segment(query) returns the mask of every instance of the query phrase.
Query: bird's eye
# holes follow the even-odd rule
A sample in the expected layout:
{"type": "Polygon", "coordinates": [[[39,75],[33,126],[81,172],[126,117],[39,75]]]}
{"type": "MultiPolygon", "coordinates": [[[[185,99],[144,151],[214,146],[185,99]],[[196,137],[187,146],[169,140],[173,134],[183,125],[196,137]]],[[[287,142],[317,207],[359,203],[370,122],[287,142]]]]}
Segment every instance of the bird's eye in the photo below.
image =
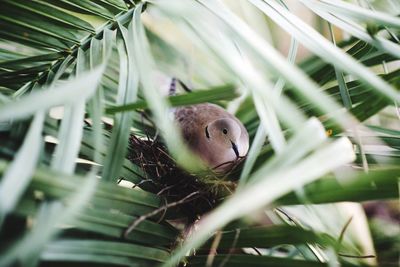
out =
{"type": "Polygon", "coordinates": [[[206,136],[209,140],[210,136],[208,130],[208,126],[206,126],[205,131],[206,136]]]}
{"type": "Polygon", "coordinates": [[[228,132],[228,130],[224,128],[222,131],[224,135],[225,133],[225,136],[228,132]]]}

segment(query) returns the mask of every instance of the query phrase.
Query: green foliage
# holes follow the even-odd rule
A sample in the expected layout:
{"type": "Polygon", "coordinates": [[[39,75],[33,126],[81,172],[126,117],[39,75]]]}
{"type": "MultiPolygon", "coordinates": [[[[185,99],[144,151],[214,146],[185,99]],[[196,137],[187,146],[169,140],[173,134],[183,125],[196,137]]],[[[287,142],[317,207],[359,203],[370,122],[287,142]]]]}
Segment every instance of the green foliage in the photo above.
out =
{"type": "Polygon", "coordinates": [[[299,0],[329,32],[320,32],[303,22],[291,8],[290,1],[217,1],[213,0],[171,1],[73,0],[3,0],[0,4],[0,202],[0,266],[80,265],[171,266],[183,260],[190,266],[327,266],[359,266],[374,265],[378,262],[396,262],[396,231],[378,231],[384,224],[379,217],[371,219],[372,239],[360,203],[367,201],[384,201],[398,198],[400,147],[399,108],[400,6],[391,0],[365,1],[365,5],[331,0],[299,0]],[[187,149],[171,117],[172,107],[212,102],[228,108],[243,122],[250,134],[252,144],[246,162],[228,177],[239,181],[238,189],[210,213],[199,220],[192,234],[175,219],[186,219],[178,204],[169,206],[165,197],[154,190],[150,181],[155,179],[142,165],[128,161],[130,135],[151,139],[156,134],[182,169],[197,170],[199,162],[187,149]],[[169,84],[160,78],[160,73],[170,78],[175,76],[192,88],[193,92],[168,97],[161,89],[169,84]],[[287,60],[266,36],[276,36],[277,31],[286,31],[292,39],[287,60]],[[306,59],[296,63],[299,43],[310,52],[306,59]],[[338,202],[354,201],[354,210],[347,211],[338,202]],[[350,38],[338,39],[338,29],[348,34],[350,38]],[[134,222],[139,222],[130,234],[124,231],[134,222]],[[364,259],[371,254],[381,256],[378,260],[364,259]],[[386,246],[391,248],[390,253],[382,253],[386,246]],[[237,4],[246,11],[237,13],[237,4]],[[197,254],[187,256],[196,247],[197,254]],[[126,188],[120,185],[121,181],[132,188],[126,188]],[[380,9],[391,4],[391,9],[380,9]]]}

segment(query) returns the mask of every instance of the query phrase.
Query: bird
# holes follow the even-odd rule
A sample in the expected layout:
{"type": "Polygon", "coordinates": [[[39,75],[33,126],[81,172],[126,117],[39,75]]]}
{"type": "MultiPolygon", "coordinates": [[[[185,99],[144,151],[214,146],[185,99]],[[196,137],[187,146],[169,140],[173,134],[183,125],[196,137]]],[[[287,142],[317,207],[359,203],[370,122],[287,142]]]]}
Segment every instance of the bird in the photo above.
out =
{"type": "Polygon", "coordinates": [[[184,141],[188,145],[189,149],[195,153],[212,170],[217,173],[227,173],[232,170],[234,166],[246,156],[249,148],[249,136],[247,130],[238,118],[231,114],[221,107],[217,105],[209,103],[203,103],[175,108],[174,113],[175,119],[180,127],[184,141]]]}

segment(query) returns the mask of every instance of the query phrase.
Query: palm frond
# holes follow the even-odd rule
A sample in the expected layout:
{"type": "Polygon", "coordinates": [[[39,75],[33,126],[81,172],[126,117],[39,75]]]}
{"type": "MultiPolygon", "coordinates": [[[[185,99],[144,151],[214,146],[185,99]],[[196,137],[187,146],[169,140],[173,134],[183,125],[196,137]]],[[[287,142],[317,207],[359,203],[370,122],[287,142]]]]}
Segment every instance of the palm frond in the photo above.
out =
{"type": "MultiPolygon", "coordinates": [[[[189,266],[331,266],[337,263],[344,266],[375,266],[373,245],[361,204],[366,201],[386,201],[398,198],[400,135],[398,106],[400,102],[399,58],[400,8],[396,1],[386,0],[361,3],[326,0],[302,0],[298,2],[320,22],[319,28],[305,23],[293,9],[290,1],[247,0],[242,2],[206,0],[186,1],[60,0],[3,0],[0,4],[0,216],[0,266],[79,265],[171,266],[184,259],[189,266]],[[226,107],[240,119],[248,130],[252,146],[245,162],[224,178],[198,172],[199,160],[188,150],[171,118],[171,108],[209,102],[226,107]],[[172,78],[177,78],[194,92],[169,96],[162,90],[172,78]],[[339,202],[356,202],[353,222],[339,202]],[[290,42],[288,55],[283,55],[275,44],[290,42]],[[284,30],[292,39],[284,41],[272,40],[284,30]],[[302,51],[299,43],[308,50],[308,56],[302,61],[295,60],[302,51]],[[187,197],[205,188],[209,191],[193,200],[187,197]],[[210,211],[205,217],[198,213],[204,202],[210,211]],[[193,232],[183,222],[197,221],[193,232]],[[139,141],[146,149],[132,146],[132,138],[139,141]],[[187,255],[196,247],[196,255],[187,255]]],[[[373,230],[378,256],[382,255],[378,232],[373,230]]],[[[393,234],[385,239],[394,242],[393,234]]]]}

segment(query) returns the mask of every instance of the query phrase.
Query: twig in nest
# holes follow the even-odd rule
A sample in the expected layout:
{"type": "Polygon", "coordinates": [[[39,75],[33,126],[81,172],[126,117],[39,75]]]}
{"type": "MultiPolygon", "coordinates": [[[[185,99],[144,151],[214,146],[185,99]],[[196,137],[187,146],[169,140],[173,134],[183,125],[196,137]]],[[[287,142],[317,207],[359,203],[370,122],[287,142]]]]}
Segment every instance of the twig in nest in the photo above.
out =
{"type": "Polygon", "coordinates": [[[143,184],[148,183],[153,183],[154,185],[154,181],[149,179],[145,179],[147,180],[143,180],[138,183],[137,183],[132,186],[132,190],[133,189],[143,184]]]}
{"type": "Polygon", "coordinates": [[[350,224],[353,218],[352,215],[345,224],[341,231],[340,235],[338,239],[338,246],[340,247],[341,244],[343,240],[344,236],[344,235],[350,224]]]}
{"type": "Polygon", "coordinates": [[[165,191],[169,190],[177,186],[177,184],[173,184],[173,185],[168,186],[160,190],[156,195],[158,196],[162,195],[165,191]]]}
{"type": "Polygon", "coordinates": [[[174,207],[178,205],[180,205],[192,200],[191,198],[195,195],[200,193],[197,191],[193,192],[182,199],[181,200],[169,203],[151,212],[141,216],[130,224],[123,234],[124,238],[127,238],[128,234],[134,230],[141,222],[165,210],[169,208],[174,207]]]}
{"type": "Polygon", "coordinates": [[[216,234],[212,243],[209,253],[207,257],[206,263],[206,267],[211,267],[213,263],[215,256],[217,253],[217,249],[220,242],[222,236],[222,232],[219,230],[216,234]]]}
{"type": "Polygon", "coordinates": [[[219,267],[224,267],[231,257],[231,256],[233,253],[237,244],[238,239],[240,234],[240,230],[239,227],[236,231],[235,235],[231,248],[230,248],[228,253],[224,259],[220,264],[219,267]]]}
{"type": "Polygon", "coordinates": [[[240,164],[245,157],[243,156],[241,156],[236,159],[236,160],[224,162],[212,168],[213,171],[217,170],[217,169],[226,165],[232,164],[231,165],[229,172],[225,173],[224,176],[228,176],[229,175],[235,171],[237,166],[240,164]]]}
{"type": "MultiPolygon", "coordinates": [[[[158,224],[163,220],[167,211],[167,209],[164,209],[162,214],[158,220],[157,223],[158,224]]],[[[168,204],[167,200],[168,199],[164,198],[165,205],[168,204]]]]}
{"type": "Polygon", "coordinates": [[[207,203],[210,207],[211,208],[215,207],[214,206],[207,197],[203,196],[199,197],[204,200],[206,203],[207,201],[207,203]]]}

